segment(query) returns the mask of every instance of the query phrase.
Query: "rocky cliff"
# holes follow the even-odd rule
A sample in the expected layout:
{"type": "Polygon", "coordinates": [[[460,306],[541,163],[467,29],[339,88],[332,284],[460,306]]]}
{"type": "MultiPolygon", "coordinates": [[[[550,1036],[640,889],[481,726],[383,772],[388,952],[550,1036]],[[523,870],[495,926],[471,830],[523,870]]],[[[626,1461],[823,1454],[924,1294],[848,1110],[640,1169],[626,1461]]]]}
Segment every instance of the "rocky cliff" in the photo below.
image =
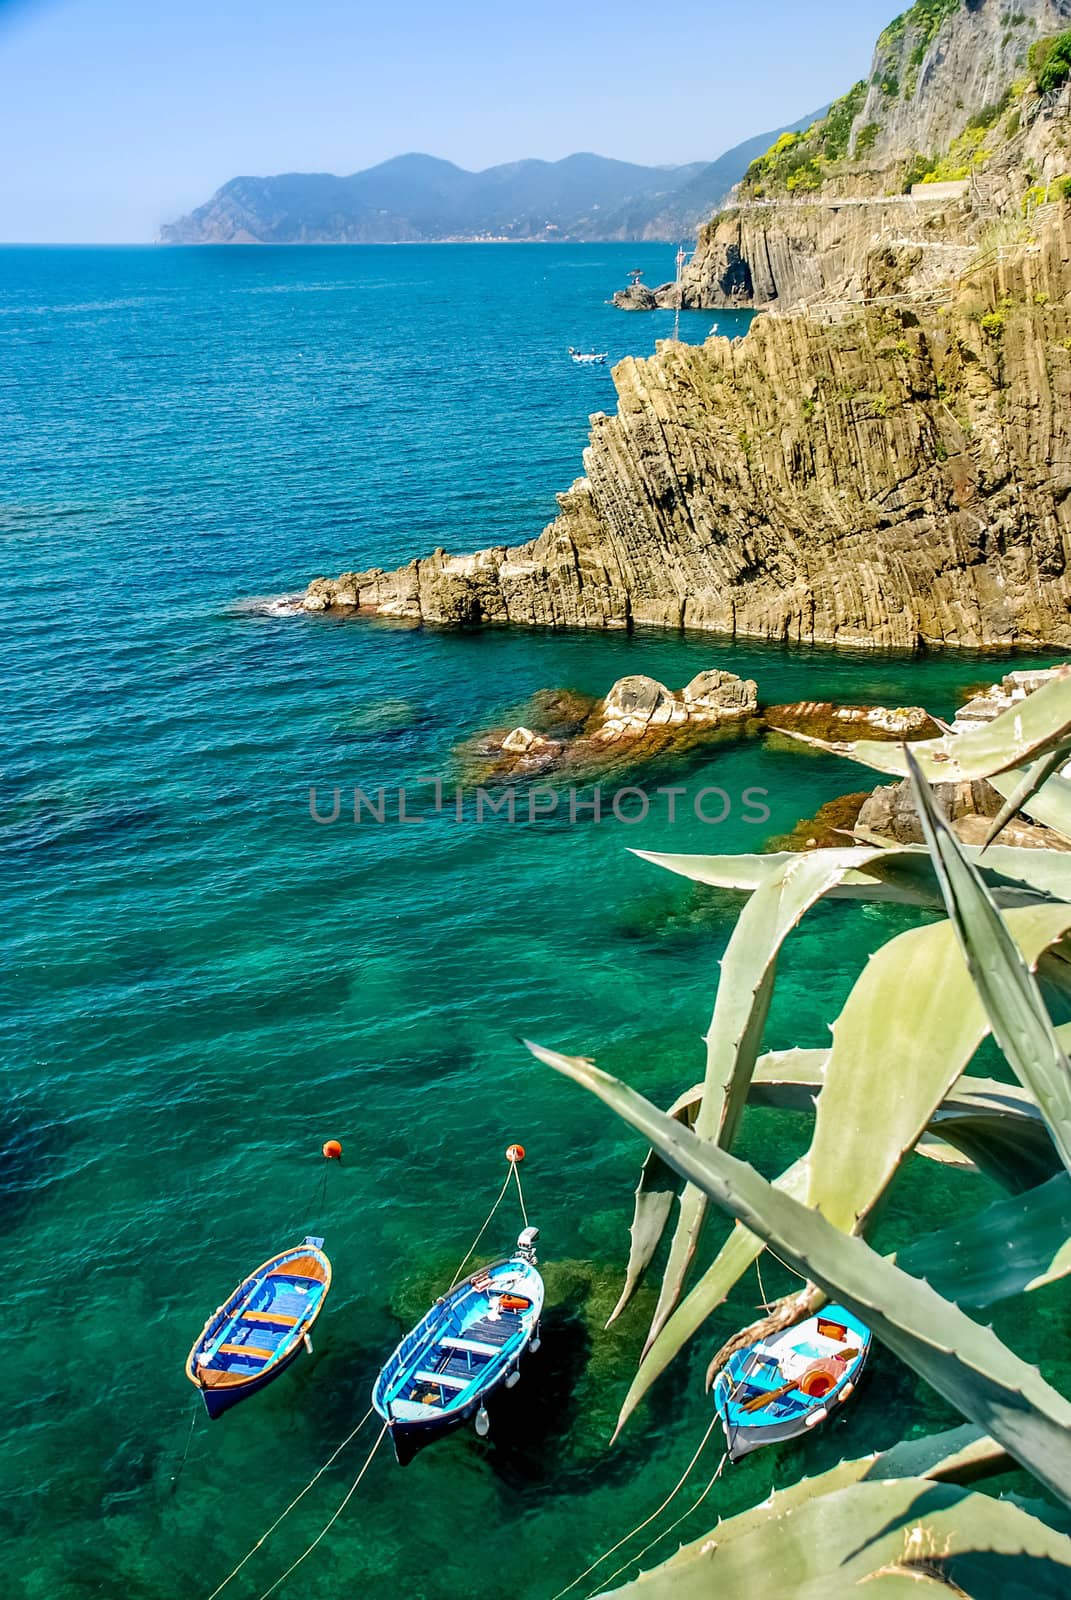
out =
{"type": "Polygon", "coordinates": [[[858,646],[987,645],[1038,642],[1071,646],[1071,210],[1056,205],[1037,242],[992,257],[964,275],[946,307],[863,306],[836,323],[808,315],[760,317],[744,340],[713,339],[701,348],[666,342],[649,361],[626,360],[615,371],[618,415],[595,415],[582,478],[560,497],[560,516],[532,543],[455,558],[439,551],[396,572],[349,573],[312,583],[303,603],[311,611],[347,606],[441,623],[509,622],[557,626],[624,627],[638,623],[858,646]]]}
{"type": "Polygon", "coordinates": [[[1071,27],[1071,0],[1022,0],[1012,10],[1001,0],[919,0],[880,37],[869,76],[802,134],[787,132],[749,169],[728,210],[702,227],[682,282],[636,298],[626,291],[614,298],[629,310],[681,304],[697,308],[790,306],[835,298],[870,298],[889,293],[923,296],[962,264],[999,218],[1018,217],[1071,171],[1071,83],[1052,91],[1038,68],[1038,51],[1049,37],[1071,27]],[[871,274],[879,246],[909,241],[916,255],[899,282],[871,274]]]}

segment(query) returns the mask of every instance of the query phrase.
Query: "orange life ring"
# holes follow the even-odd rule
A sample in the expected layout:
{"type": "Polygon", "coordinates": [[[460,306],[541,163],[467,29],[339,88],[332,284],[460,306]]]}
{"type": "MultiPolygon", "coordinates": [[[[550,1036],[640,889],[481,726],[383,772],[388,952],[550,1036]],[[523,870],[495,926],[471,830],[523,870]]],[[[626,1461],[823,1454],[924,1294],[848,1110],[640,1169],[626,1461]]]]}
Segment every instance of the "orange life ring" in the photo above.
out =
{"type": "Polygon", "coordinates": [[[828,1395],[840,1381],[846,1369],[842,1363],[835,1359],[823,1359],[813,1362],[803,1373],[798,1386],[803,1394],[810,1398],[822,1398],[828,1395]]]}

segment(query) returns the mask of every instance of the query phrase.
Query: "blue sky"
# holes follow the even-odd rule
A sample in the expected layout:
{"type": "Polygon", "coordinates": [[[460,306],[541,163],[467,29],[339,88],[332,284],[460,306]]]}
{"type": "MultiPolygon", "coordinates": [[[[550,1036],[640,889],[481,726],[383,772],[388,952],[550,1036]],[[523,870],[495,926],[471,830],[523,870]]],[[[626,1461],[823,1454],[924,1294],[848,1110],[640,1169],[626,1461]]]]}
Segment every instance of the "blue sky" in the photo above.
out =
{"type": "Polygon", "coordinates": [[[146,241],[160,224],[199,204],[232,175],[300,170],[351,172],[404,151],[421,150],[476,168],[533,155],[553,160],[579,149],[652,164],[712,159],[733,143],[804,114],[847,88],[866,72],[876,35],[898,7],[891,0],[632,0],[546,0],[519,6],[500,0],[289,0],[178,0],[0,0],[0,238],[10,241],[146,241]]]}

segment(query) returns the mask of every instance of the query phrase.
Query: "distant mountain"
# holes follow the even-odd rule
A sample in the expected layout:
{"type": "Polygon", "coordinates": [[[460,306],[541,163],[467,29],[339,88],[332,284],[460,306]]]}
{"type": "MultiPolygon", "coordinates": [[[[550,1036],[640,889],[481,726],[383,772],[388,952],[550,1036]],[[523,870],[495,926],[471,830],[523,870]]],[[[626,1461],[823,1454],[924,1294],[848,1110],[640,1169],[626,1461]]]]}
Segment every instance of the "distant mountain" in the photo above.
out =
{"type": "Polygon", "coordinates": [[[556,162],[525,160],[472,173],[444,160],[421,154],[403,155],[351,176],[294,173],[270,177],[235,177],[205,204],[159,231],[160,243],[362,243],[485,240],[580,240],[676,238],[713,212],[753,159],[777,134],[751,140],[713,162],[670,167],[648,167],[580,153],[556,162]]]}

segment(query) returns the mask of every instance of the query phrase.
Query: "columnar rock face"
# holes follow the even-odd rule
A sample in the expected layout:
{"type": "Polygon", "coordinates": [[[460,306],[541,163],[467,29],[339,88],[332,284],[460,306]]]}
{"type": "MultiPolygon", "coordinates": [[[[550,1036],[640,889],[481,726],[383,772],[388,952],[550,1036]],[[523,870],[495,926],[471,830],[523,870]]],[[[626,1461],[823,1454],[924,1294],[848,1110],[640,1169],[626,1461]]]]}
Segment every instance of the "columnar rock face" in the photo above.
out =
{"type": "MultiPolygon", "coordinates": [[[[681,283],[682,304],[693,309],[791,307],[834,299],[879,299],[893,291],[900,297],[927,296],[938,285],[946,285],[950,272],[966,267],[974,253],[975,219],[968,199],[921,199],[906,208],[900,196],[863,205],[816,200],[813,204],[756,205],[725,212],[701,230],[695,254],[681,283]]],[[[675,306],[677,290],[671,285],[656,292],[654,305],[675,306]]]]}
{"type": "Polygon", "coordinates": [[[1007,88],[1026,72],[1029,47],[1037,39],[1071,28],[1071,0],[963,0],[928,39],[929,29],[911,25],[911,11],[884,30],[876,49],[866,96],[855,120],[853,144],[865,128],[875,129],[866,155],[874,167],[890,164],[920,151],[940,153],[962,132],[971,117],[999,101],[1007,88]]]}
{"type": "Polygon", "coordinates": [[[725,634],[873,647],[1071,642],[1071,212],[1065,207],[1036,245],[971,276],[951,306],[916,312],[877,307],[832,324],[799,316],[758,319],[746,339],[694,347],[668,342],[649,361],[626,360],[614,370],[619,412],[594,417],[583,477],[559,498],[560,514],[532,544],[452,558],[441,551],[391,574],[374,571],[314,582],[304,602],[308,610],[354,607],[438,623],[508,622],[554,626],[625,627],[634,624],[711,629],[725,634]]]}

